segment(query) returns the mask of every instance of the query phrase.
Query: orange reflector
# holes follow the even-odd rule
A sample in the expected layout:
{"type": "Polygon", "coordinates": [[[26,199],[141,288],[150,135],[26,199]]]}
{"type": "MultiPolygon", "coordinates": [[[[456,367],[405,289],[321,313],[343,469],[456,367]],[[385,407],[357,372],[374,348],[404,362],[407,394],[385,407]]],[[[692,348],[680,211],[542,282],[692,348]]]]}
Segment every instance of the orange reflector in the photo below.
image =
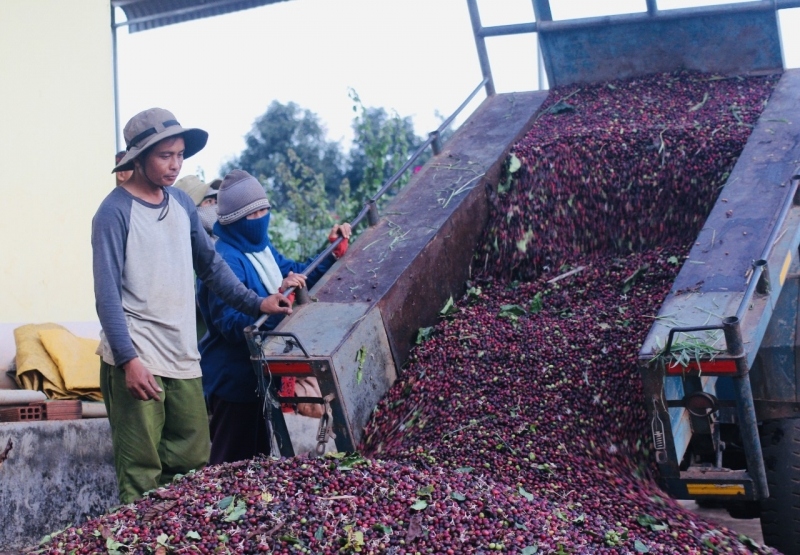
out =
{"type": "Polygon", "coordinates": [[[686,485],[688,494],[695,496],[704,496],[715,495],[726,496],[745,495],[745,485],[740,484],[688,483],[686,485]]]}
{"type": "Polygon", "coordinates": [[[276,375],[300,376],[313,374],[311,364],[308,362],[272,361],[264,364],[264,371],[276,375]]]}
{"type": "Polygon", "coordinates": [[[729,359],[716,359],[718,360],[701,361],[698,365],[697,361],[692,361],[685,366],[678,364],[667,366],[666,373],[671,376],[690,374],[691,375],[732,375],[737,373],[735,360],[729,359]]]}

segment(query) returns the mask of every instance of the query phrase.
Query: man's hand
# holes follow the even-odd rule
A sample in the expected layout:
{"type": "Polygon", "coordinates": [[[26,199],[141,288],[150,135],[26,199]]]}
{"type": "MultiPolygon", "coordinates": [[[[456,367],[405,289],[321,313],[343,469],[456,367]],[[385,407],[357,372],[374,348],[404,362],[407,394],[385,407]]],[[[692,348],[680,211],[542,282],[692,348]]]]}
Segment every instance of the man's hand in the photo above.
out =
{"type": "Polygon", "coordinates": [[[349,245],[349,239],[352,233],[351,227],[349,223],[342,224],[338,224],[334,225],[328,237],[329,242],[333,243],[341,236],[342,240],[335,248],[332,253],[336,259],[341,258],[347,250],[349,245]]]}
{"type": "Polygon", "coordinates": [[[306,281],[306,276],[302,274],[297,274],[290,272],[283,280],[280,289],[281,294],[290,287],[301,288],[305,287],[306,281]]]}
{"type": "Polygon", "coordinates": [[[126,376],[126,387],[134,398],[144,401],[151,400],[161,401],[159,393],[163,391],[158,384],[151,372],[145,368],[138,357],[129,361],[122,366],[126,376]]]}
{"type": "Polygon", "coordinates": [[[260,308],[261,312],[267,314],[292,314],[291,303],[287,298],[281,294],[274,294],[265,298],[262,302],[260,308]]]}
{"type": "Polygon", "coordinates": [[[345,223],[343,224],[338,224],[334,225],[329,235],[328,239],[331,243],[335,241],[340,235],[344,238],[349,240],[350,236],[351,238],[352,231],[351,227],[349,223],[345,223]]]}

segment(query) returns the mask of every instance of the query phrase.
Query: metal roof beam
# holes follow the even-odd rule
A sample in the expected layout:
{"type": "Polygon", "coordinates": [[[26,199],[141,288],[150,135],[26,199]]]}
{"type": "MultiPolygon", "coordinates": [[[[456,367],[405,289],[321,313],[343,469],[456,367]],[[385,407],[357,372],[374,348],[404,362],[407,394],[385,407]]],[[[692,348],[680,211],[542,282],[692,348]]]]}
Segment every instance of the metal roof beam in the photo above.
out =
{"type": "MultiPolygon", "coordinates": [[[[176,16],[187,16],[205,10],[227,6],[237,3],[241,3],[241,0],[217,0],[217,1],[200,4],[194,6],[183,8],[178,8],[132,19],[119,23],[115,23],[115,27],[123,27],[176,16]]],[[[137,2],[137,0],[117,0],[121,4],[126,5],[137,2]]],[[[113,5],[117,5],[116,1],[113,5]]]]}

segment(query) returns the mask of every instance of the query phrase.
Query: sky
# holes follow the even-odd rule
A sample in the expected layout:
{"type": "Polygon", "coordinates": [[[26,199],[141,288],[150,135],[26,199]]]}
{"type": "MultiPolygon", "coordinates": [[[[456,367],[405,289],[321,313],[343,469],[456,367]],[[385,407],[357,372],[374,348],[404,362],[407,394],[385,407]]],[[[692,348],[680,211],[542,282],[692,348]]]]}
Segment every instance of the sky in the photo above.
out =
{"type": "MultiPolygon", "coordinates": [[[[466,0],[292,0],[252,9],[131,34],[124,28],[118,29],[118,78],[121,127],[136,112],[155,106],[171,110],[184,127],[200,127],[210,132],[207,148],[185,162],[182,174],[199,173],[208,181],[218,176],[222,165],[239,154],[245,147],[244,137],[272,102],[294,102],[318,115],[330,138],[349,147],[352,137],[353,104],[347,92],[353,88],[366,106],[382,107],[403,117],[412,116],[417,134],[424,137],[459,106],[482,80],[466,0]]],[[[499,93],[539,89],[537,42],[532,34],[487,39],[487,45],[496,89],[499,93]]],[[[645,0],[550,0],[555,20],[646,11],[645,0]]],[[[483,26],[530,22],[534,20],[531,0],[478,0],[483,26]]],[[[800,42],[793,37],[800,26],[800,8],[780,12],[786,67],[800,67],[800,42]]],[[[660,10],[725,3],[731,0],[657,0],[660,10]]],[[[486,97],[482,91],[455,123],[459,123],[486,97]]],[[[117,10],[118,21],[125,20],[121,10],[117,10]]]]}

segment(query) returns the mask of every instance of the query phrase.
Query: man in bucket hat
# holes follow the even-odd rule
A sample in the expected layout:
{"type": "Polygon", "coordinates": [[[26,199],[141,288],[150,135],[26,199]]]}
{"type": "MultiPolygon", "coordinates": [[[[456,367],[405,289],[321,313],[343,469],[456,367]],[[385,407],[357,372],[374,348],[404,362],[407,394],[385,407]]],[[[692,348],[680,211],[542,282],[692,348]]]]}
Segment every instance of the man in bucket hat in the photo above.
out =
{"type": "MultiPolygon", "coordinates": [[[[132,170],[126,171],[120,171],[116,172],[116,185],[120,185],[126,181],[132,174],[132,170]]],[[[118,164],[126,154],[126,151],[119,151],[115,156],[115,164],[118,164]]]]}
{"type": "Polygon", "coordinates": [[[171,481],[174,476],[202,466],[208,461],[210,442],[195,330],[194,274],[226,302],[251,316],[292,313],[288,300],[279,294],[262,297],[245,287],[215,251],[198,218],[194,203],[183,191],[170,188],[179,175],[183,161],[205,147],[208,133],[200,129],[183,128],[169,111],[155,107],[135,115],[123,129],[127,150],[112,172],[132,170],[134,174],[105,198],[92,221],[93,268],[96,306],[101,325],[101,387],[110,419],[120,499],[127,504],[148,491],[171,481]]]}
{"type": "Polygon", "coordinates": [[[216,207],[217,199],[217,191],[205,183],[198,177],[194,175],[188,175],[176,181],[174,187],[182,190],[188,194],[195,204],[202,224],[207,233],[214,239],[213,234],[213,226],[217,219],[217,211],[216,207]]]}

